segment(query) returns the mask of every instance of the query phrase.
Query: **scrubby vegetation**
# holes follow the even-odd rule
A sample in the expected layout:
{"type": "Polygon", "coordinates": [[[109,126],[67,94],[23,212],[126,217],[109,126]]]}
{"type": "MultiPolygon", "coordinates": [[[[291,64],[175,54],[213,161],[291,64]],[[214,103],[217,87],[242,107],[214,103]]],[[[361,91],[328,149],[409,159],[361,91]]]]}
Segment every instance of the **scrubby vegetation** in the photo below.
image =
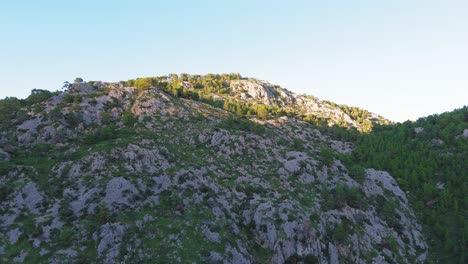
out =
{"type": "MultiPolygon", "coordinates": [[[[415,262],[426,250],[424,241],[414,242],[419,236],[407,237],[408,228],[418,231],[418,226],[401,198],[368,177],[369,168],[390,171],[406,194],[423,225],[430,246],[430,263],[465,263],[467,202],[468,108],[398,124],[390,124],[388,120],[362,109],[336,104],[309,96],[296,95],[278,86],[236,74],[172,75],[143,78],[116,83],[86,82],[81,78],[65,85],[65,93],[34,89],[27,99],[6,98],[0,101],[0,202],[27,199],[26,183],[33,183],[40,194],[38,208],[49,217],[64,220],[63,228],[49,233],[52,242],[42,257],[31,243],[43,232],[26,208],[8,232],[18,229],[22,235],[13,243],[14,233],[0,236],[0,262],[28,252],[27,261],[40,262],[51,257],[54,249],[72,249],[78,256],[60,258],[56,261],[100,262],[107,253],[95,250],[104,238],[91,238],[108,232],[130,247],[141,247],[149,253],[143,257],[125,248],[116,260],[152,262],[156,255],[166,262],[205,262],[219,254],[224,258],[238,255],[259,263],[272,261],[317,263],[335,253],[344,262],[359,259],[370,263],[380,256],[389,262],[415,262]],[[309,246],[326,247],[325,253],[281,255],[290,241],[309,246]],[[122,191],[123,204],[104,202],[109,184],[116,179],[129,188],[122,191]],[[351,141],[356,149],[351,153],[338,153],[333,144],[337,141],[351,141]],[[377,243],[364,229],[377,223],[383,239],[377,243]],[[371,251],[357,253],[359,248],[350,249],[356,238],[364,241],[371,251]],[[380,194],[369,192],[369,183],[385,190],[380,194]],[[77,212],[72,209],[72,202],[90,207],[77,212]],[[379,220],[371,224],[367,215],[379,220]],[[144,237],[145,231],[158,239],[144,237]],[[385,248],[392,252],[380,255],[385,248]],[[144,238],[135,240],[133,233],[144,238]],[[2,260],[2,251],[9,252],[2,260]],[[75,232],[79,225],[83,233],[75,232]],[[132,206],[138,206],[138,210],[131,211],[132,206]],[[169,236],[172,242],[163,243],[169,236]],[[80,196],[89,197],[80,202],[80,196]]],[[[1,213],[9,218],[14,211],[1,208],[1,213]]]]}

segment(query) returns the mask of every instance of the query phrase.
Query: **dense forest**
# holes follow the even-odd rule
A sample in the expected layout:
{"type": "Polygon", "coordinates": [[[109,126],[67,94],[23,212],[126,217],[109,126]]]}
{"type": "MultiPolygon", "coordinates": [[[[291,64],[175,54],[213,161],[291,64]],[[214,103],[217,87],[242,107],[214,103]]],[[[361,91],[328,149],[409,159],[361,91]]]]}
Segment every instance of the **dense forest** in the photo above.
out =
{"type": "Polygon", "coordinates": [[[424,225],[433,257],[428,259],[437,259],[439,263],[467,263],[468,259],[465,251],[468,247],[467,242],[468,232],[467,225],[468,177],[468,106],[454,111],[422,118],[413,123],[409,121],[389,126],[376,126],[373,132],[361,137],[356,142],[356,149],[353,154],[354,162],[361,163],[366,167],[371,167],[388,171],[396,178],[403,190],[407,191],[409,197],[413,205],[424,225]]]}

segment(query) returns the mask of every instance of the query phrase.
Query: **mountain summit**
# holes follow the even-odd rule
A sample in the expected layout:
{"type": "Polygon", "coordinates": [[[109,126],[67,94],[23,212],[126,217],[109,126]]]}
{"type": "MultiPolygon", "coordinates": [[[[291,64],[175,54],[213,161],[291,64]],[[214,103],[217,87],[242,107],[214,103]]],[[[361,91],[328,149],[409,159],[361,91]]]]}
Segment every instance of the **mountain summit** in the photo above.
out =
{"type": "Polygon", "coordinates": [[[358,108],[339,105],[310,96],[295,94],[276,85],[234,74],[200,76],[183,74],[132,80],[116,83],[76,81],[61,92],[35,91],[25,100],[6,98],[0,102],[0,206],[0,260],[4,262],[45,263],[395,263],[424,263],[427,257],[428,245],[407,193],[388,172],[365,167],[350,161],[356,144],[348,141],[376,126],[391,123],[380,116],[358,108]]]}

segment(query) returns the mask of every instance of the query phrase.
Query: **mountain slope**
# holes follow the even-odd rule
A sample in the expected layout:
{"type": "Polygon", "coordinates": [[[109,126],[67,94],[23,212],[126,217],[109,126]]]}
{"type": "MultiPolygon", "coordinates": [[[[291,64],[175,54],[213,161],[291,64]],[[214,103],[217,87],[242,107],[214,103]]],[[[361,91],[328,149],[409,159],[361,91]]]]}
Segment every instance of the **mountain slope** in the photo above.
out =
{"type": "Polygon", "coordinates": [[[141,79],[118,83],[74,83],[64,92],[51,93],[37,90],[25,101],[10,98],[2,101],[0,107],[6,110],[1,117],[0,152],[1,217],[0,222],[0,259],[5,262],[46,263],[170,263],[174,262],[243,263],[413,263],[426,261],[427,247],[421,228],[405,194],[389,173],[344,164],[339,160],[353,149],[353,144],[333,139],[327,125],[340,124],[366,131],[372,124],[388,122],[380,117],[358,109],[335,105],[305,96],[298,96],[278,87],[233,75],[186,76],[182,75],[141,79]]]}
{"type": "Polygon", "coordinates": [[[374,132],[356,142],[357,148],[354,154],[354,163],[360,163],[365,166],[381,169],[391,172],[397,179],[403,189],[409,193],[414,206],[421,215],[422,220],[429,235],[433,258],[442,263],[467,263],[468,257],[465,253],[465,249],[468,248],[467,239],[468,235],[466,215],[468,215],[466,195],[468,191],[468,106],[454,111],[419,119],[415,122],[408,122],[391,126],[377,127],[374,132]]]}

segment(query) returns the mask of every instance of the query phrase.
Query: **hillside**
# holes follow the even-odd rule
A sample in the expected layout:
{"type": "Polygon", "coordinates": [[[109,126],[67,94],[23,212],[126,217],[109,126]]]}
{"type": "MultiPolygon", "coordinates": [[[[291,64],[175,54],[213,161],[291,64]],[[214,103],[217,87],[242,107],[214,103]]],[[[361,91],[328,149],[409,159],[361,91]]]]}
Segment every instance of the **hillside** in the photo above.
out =
{"type": "Polygon", "coordinates": [[[468,234],[466,217],[468,213],[466,195],[468,191],[468,106],[438,115],[433,115],[419,119],[415,122],[407,122],[390,126],[376,127],[373,133],[361,138],[357,141],[352,163],[388,171],[396,178],[403,190],[407,191],[415,209],[419,212],[428,234],[433,259],[437,259],[442,263],[468,263],[468,256],[464,253],[468,247],[467,240],[468,234]]]}
{"type": "MultiPolygon", "coordinates": [[[[66,91],[53,93],[37,89],[26,99],[7,98],[0,101],[0,229],[0,258],[3,262],[44,263],[189,263],[424,263],[433,254],[423,233],[420,206],[416,203],[421,187],[415,182],[396,180],[382,169],[393,170],[371,160],[372,152],[379,153],[388,150],[366,147],[365,140],[373,135],[398,128],[380,116],[358,108],[339,105],[310,96],[295,94],[278,86],[233,74],[194,76],[183,74],[132,80],[115,83],[77,81],[66,85],[66,91]],[[414,187],[416,194],[405,192],[414,187]]],[[[452,188],[448,181],[442,181],[447,189],[452,188]]],[[[466,140],[463,134],[454,141],[466,140]]]]}

